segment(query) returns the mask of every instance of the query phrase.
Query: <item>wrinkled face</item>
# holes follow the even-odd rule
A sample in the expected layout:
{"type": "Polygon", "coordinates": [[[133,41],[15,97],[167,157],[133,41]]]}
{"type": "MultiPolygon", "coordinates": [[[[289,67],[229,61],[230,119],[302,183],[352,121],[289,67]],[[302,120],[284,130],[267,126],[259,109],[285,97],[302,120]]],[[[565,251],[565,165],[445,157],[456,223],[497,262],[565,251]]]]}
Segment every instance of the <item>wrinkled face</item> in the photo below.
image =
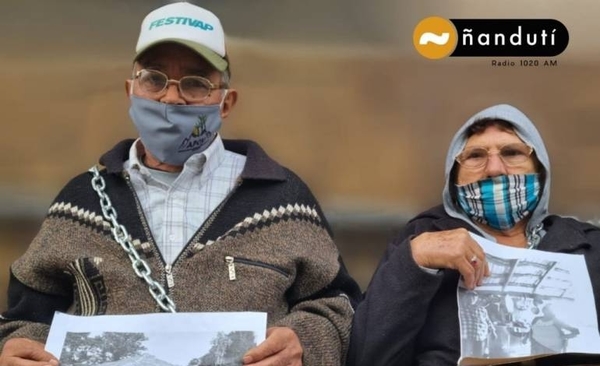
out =
{"type": "Polygon", "coordinates": [[[472,135],[468,140],[463,151],[467,151],[475,147],[482,147],[489,152],[487,163],[479,168],[468,168],[458,164],[456,184],[463,185],[500,175],[519,174],[528,174],[537,172],[533,155],[531,155],[522,163],[511,166],[506,164],[499,155],[501,148],[511,144],[523,144],[523,141],[512,131],[501,128],[495,125],[491,125],[485,129],[482,133],[472,135]]]}
{"type": "MultiPolygon", "coordinates": [[[[202,57],[187,47],[172,43],[165,43],[156,46],[145,52],[135,64],[134,69],[134,74],[141,69],[157,70],[165,74],[169,79],[178,80],[185,76],[200,76],[206,78],[215,85],[220,85],[221,81],[221,73],[202,57]]],[[[159,95],[146,93],[140,88],[138,80],[127,80],[127,89],[137,96],[169,104],[198,104],[202,105],[217,104],[221,103],[223,96],[223,90],[219,89],[212,91],[210,95],[200,102],[191,103],[183,98],[176,83],[170,83],[165,92],[159,95]]]]}

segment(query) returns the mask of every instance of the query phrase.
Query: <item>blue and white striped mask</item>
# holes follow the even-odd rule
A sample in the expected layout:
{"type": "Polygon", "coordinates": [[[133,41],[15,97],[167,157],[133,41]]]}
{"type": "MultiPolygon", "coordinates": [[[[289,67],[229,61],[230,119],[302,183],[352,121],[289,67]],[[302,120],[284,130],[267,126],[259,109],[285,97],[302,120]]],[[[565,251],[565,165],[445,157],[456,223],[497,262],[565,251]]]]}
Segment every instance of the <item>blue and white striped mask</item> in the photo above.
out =
{"type": "Polygon", "coordinates": [[[487,225],[498,230],[507,230],[513,227],[532,212],[539,201],[540,184],[539,179],[539,174],[520,174],[518,175],[503,175],[478,181],[465,185],[456,185],[458,196],[458,201],[461,207],[471,219],[479,223],[487,225]]]}

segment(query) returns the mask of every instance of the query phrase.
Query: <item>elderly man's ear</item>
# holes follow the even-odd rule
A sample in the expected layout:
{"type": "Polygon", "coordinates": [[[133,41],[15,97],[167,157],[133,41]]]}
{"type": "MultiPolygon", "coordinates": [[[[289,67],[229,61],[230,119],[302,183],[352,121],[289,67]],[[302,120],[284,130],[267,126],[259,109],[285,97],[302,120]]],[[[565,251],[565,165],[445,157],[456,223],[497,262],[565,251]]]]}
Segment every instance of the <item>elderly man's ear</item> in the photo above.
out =
{"type": "Polygon", "coordinates": [[[233,89],[227,89],[227,93],[223,102],[222,103],[221,114],[221,118],[225,119],[229,114],[235,105],[236,105],[238,97],[238,93],[237,90],[233,89]]]}

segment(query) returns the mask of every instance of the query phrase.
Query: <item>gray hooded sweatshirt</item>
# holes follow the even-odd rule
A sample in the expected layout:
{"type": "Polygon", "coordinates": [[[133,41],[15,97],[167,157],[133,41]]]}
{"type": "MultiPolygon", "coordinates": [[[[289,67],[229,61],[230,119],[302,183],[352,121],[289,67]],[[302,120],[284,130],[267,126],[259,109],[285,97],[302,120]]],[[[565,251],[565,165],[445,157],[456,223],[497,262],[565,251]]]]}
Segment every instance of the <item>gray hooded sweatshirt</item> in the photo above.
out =
{"type": "Polygon", "coordinates": [[[453,196],[455,190],[450,187],[455,183],[450,181],[451,172],[457,157],[466,145],[467,139],[466,133],[468,128],[475,123],[483,119],[496,119],[503,120],[512,124],[517,135],[523,142],[533,147],[536,155],[545,171],[545,179],[541,183],[541,195],[540,200],[530,217],[526,230],[526,234],[531,246],[535,247],[544,234],[542,223],[548,212],[550,189],[550,164],[548,154],[542,139],[532,121],[522,112],[513,106],[505,104],[500,104],[485,109],[470,117],[466,122],[457,132],[452,140],[447,154],[445,166],[445,185],[443,191],[443,203],[446,213],[451,216],[462,220],[468,223],[489,240],[496,241],[493,237],[482,230],[469,218],[458,204],[453,196]]]}

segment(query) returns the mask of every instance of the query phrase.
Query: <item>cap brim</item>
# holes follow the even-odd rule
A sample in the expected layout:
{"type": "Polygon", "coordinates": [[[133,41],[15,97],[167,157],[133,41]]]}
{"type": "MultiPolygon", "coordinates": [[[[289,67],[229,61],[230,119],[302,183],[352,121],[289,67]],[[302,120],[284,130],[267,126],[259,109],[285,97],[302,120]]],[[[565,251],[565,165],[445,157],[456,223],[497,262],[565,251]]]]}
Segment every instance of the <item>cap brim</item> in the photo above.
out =
{"type": "Polygon", "coordinates": [[[171,42],[180,44],[185,46],[191,49],[202,56],[204,58],[219,71],[223,72],[227,70],[228,64],[227,60],[226,60],[218,54],[210,49],[204,46],[197,43],[191,42],[187,40],[177,39],[162,39],[159,41],[155,42],[148,45],[143,49],[138,52],[135,59],[137,60],[142,54],[151,48],[159,44],[171,42]]]}

